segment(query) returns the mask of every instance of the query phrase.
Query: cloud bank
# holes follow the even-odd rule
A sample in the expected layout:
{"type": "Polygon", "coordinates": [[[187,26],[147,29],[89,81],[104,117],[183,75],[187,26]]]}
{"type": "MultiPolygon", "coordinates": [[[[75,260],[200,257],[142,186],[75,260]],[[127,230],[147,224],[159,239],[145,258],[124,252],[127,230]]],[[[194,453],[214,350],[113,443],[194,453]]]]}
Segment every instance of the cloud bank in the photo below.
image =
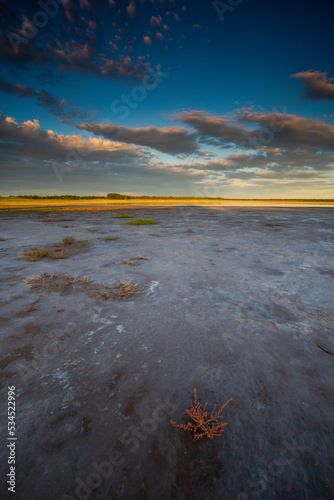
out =
{"type": "Polygon", "coordinates": [[[302,81],[304,85],[304,97],[314,100],[327,100],[334,99],[334,78],[328,78],[326,72],[314,71],[310,70],[291,75],[292,78],[296,78],[302,81]]]}

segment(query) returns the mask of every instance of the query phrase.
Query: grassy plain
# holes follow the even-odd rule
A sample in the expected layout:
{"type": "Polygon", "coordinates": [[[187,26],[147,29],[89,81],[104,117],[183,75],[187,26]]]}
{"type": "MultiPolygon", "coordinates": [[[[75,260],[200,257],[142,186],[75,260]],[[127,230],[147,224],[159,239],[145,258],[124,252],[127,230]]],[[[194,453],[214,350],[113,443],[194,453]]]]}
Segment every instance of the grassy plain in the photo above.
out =
{"type": "Polygon", "coordinates": [[[112,200],[103,198],[90,200],[43,199],[25,199],[18,197],[0,197],[0,210],[10,210],[17,209],[22,210],[29,209],[33,209],[49,211],[66,210],[90,210],[94,209],[99,210],[113,209],[121,207],[140,207],[138,206],[147,207],[191,205],[202,206],[334,206],[334,199],[232,199],[210,198],[170,198],[166,197],[146,199],[148,198],[140,198],[121,200],[112,200]]]}

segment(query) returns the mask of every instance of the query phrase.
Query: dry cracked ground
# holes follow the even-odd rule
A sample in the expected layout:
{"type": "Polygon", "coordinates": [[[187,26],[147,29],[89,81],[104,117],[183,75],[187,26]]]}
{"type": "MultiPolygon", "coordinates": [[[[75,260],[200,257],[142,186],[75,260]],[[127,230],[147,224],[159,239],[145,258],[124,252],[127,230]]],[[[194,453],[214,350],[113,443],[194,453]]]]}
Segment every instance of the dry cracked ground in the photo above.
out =
{"type": "Polygon", "coordinates": [[[235,208],[176,207],[161,209],[137,209],[134,218],[154,218],[158,225],[128,226],[125,219],[114,218],[115,210],[36,213],[1,212],[1,371],[1,435],[2,451],[0,497],[26,500],[175,499],[287,499],[322,500],[334,498],[333,426],[334,422],[334,335],[333,210],[328,208],[235,208]],[[223,414],[228,424],[222,437],[193,441],[191,434],[171,426],[170,419],[183,424],[196,386],[201,404],[207,401],[209,410],[233,397],[223,414]],[[7,386],[15,386],[17,395],[16,494],[6,490],[7,386]],[[29,260],[21,254],[35,246],[60,252],[65,235],[87,242],[87,246],[68,245],[69,258],[29,260]],[[94,292],[129,281],[143,292],[125,298],[100,296],[94,292]],[[42,275],[45,287],[29,287],[26,279],[42,275]],[[93,280],[86,287],[82,277],[93,280]],[[133,259],[139,255],[150,259],[133,259]]]}

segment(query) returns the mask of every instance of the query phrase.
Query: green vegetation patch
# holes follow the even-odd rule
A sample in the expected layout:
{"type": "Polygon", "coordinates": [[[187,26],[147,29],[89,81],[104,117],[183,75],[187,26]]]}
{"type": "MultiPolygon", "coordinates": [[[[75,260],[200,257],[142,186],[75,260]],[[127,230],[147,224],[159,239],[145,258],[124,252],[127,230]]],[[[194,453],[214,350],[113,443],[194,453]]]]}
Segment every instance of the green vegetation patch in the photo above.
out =
{"type": "Polygon", "coordinates": [[[86,241],[78,241],[72,236],[66,236],[68,237],[64,237],[62,241],[64,245],[81,246],[85,246],[89,243],[86,241]]]}
{"type": "Polygon", "coordinates": [[[117,237],[107,237],[106,236],[105,241],[118,240],[119,238],[119,236],[115,236],[117,237]]]}
{"type": "Polygon", "coordinates": [[[71,245],[76,243],[76,241],[75,237],[71,236],[68,236],[63,238],[62,242],[67,245],[71,245]]]}
{"type": "Polygon", "coordinates": [[[150,219],[137,219],[135,220],[134,220],[126,222],[126,224],[135,225],[142,225],[157,224],[157,221],[150,219]]]}
{"type": "Polygon", "coordinates": [[[130,214],[120,214],[113,217],[116,218],[131,218],[134,216],[130,214]]]}

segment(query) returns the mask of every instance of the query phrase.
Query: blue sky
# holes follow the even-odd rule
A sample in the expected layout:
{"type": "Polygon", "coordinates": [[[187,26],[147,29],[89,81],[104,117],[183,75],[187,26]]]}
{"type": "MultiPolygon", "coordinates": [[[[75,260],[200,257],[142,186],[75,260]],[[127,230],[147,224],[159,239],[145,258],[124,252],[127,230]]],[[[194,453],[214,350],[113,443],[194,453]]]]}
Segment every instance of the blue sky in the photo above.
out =
{"type": "Polygon", "coordinates": [[[269,2],[264,0],[188,1],[166,0],[62,0],[1,2],[0,11],[0,104],[0,154],[1,194],[103,194],[114,192],[133,194],[273,198],[334,198],[334,79],[332,23],[334,8],[329,1],[312,2],[296,1],[269,2]]]}

